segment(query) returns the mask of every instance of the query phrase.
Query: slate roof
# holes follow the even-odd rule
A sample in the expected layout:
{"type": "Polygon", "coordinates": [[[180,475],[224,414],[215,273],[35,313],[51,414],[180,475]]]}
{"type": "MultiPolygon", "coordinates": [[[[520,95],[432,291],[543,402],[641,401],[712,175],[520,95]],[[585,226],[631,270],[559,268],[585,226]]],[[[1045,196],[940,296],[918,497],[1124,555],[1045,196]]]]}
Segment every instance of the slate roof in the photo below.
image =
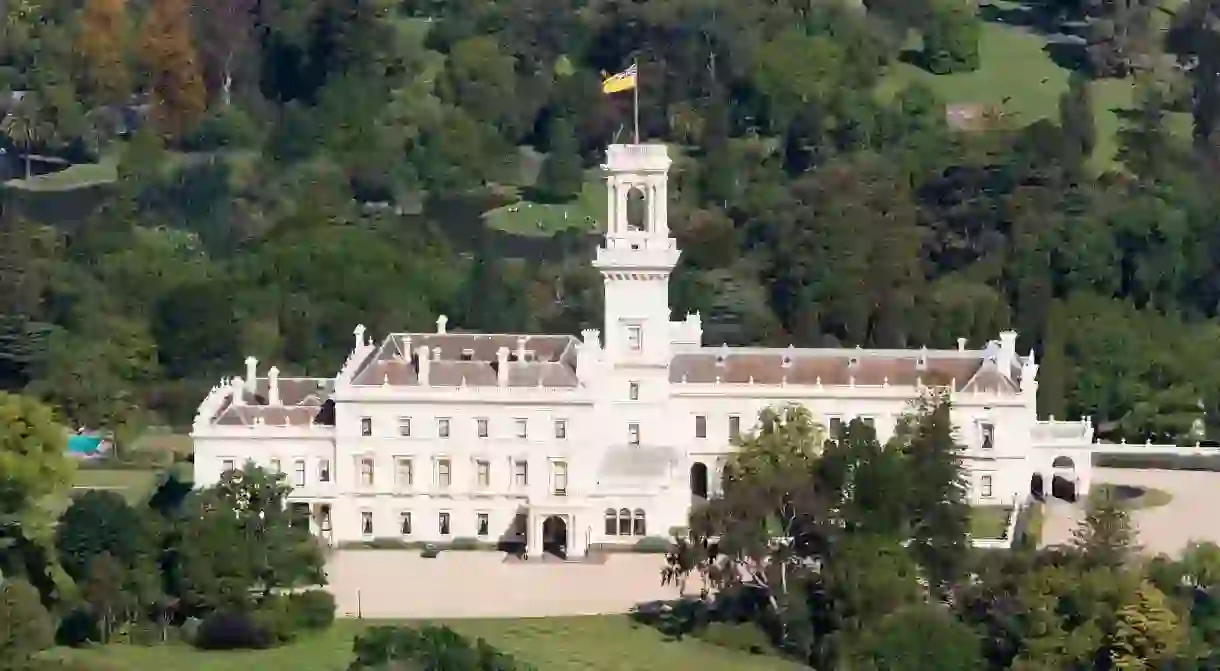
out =
{"type": "Polygon", "coordinates": [[[498,382],[498,351],[503,347],[510,351],[508,386],[516,387],[576,387],[576,337],[561,335],[492,334],[461,333],[429,334],[391,334],[363,365],[353,378],[354,385],[374,385],[413,386],[419,384],[419,347],[427,346],[434,351],[429,368],[429,385],[436,386],[496,386],[498,382]],[[523,338],[525,355],[524,361],[516,361],[516,355],[523,338]]]}

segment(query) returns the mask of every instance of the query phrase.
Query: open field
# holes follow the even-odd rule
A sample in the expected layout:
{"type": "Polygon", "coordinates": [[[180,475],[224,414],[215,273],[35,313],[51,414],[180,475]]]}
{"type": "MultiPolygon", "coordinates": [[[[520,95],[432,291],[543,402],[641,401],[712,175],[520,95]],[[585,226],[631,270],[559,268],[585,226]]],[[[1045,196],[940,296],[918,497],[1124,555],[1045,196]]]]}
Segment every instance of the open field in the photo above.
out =
{"type": "MultiPolygon", "coordinates": [[[[692,638],[671,642],[650,628],[634,625],[624,616],[491,620],[460,620],[445,622],[464,635],[486,638],[488,642],[545,671],[650,671],[657,669],[716,671],[795,671],[799,666],[773,658],[752,656],[703,643],[692,638]]],[[[99,671],[228,671],[234,667],[259,671],[277,669],[296,671],[342,671],[351,660],[351,642],[358,631],[370,621],[341,620],[328,632],[275,650],[236,652],[202,652],[181,646],[150,647],[118,646],[76,651],[56,651],[61,655],[98,664],[99,671]]]]}
{"type": "Polygon", "coordinates": [[[999,539],[1003,537],[1011,511],[1011,507],[1001,506],[976,506],[971,509],[971,518],[970,533],[973,538],[980,539],[999,539]]]}
{"type": "MultiPolygon", "coordinates": [[[[1051,38],[1024,27],[996,22],[984,22],[980,39],[981,68],[974,72],[943,75],[935,75],[909,63],[896,63],[880,90],[885,95],[891,95],[907,84],[918,82],[928,86],[947,104],[981,105],[1001,111],[1017,125],[1026,125],[1043,118],[1057,119],[1059,96],[1067,90],[1070,71],[1056,63],[1045,49],[1051,38]]],[[[1097,144],[1094,156],[1094,167],[1105,169],[1112,166],[1117,148],[1117,133],[1121,127],[1118,111],[1132,107],[1135,88],[1131,80],[1096,80],[1092,87],[1097,134],[1097,144]]],[[[1172,128],[1186,130],[1190,121],[1187,114],[1170,114],[1172,128]]],[[[988,4],[1011,9],[1018,4],[994,1],[988,4]]]]}
{"type": "Polygon", "coordinates": [[[606,210],[606,186],[600,175],[592,172],[586,174],[586,180],[580,196],[569,203],[555,204],[534,203],[524,200],[492,210],[484,214],[485,223],[493,228],[520,235],[549,236],[561,230],[572,229],[588,232],[598,231],[606,210]]]}
{"type": "Polygon", "coordinates": [[[130,502],[136,502],[144,498],[154,487],[157,477],[157,472],[149,470],[103,469],[79,468],[76,472],[73,484],[74,493],[87,489],[104,489],[118,491],[130,502]]]}

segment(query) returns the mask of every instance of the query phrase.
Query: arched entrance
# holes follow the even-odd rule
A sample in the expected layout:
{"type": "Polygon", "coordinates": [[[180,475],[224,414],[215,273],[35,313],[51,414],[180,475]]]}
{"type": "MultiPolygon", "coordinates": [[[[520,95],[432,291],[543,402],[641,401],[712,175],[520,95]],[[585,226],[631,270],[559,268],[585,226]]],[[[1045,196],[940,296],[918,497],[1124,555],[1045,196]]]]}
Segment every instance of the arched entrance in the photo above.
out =
{"type": "Polygon", "coordinates": [[[703,462],[695,462],[690,469],[690,488],[692,496],[704,499],[708,498],[709,481],[708,472],[708,467],[703,462]]]}
{"type": "Polygon", "coordinates": [[[1037,500],[1043,500],[1045,496],[1045,487],[1043,477],[1040,473],[1035,473],[1031,476],[1030,487],[1030,495],[1037,500]]]}
{"type": "Polygon", "coordinates": [[[1051,484],[1051,495],[1066,501],[1073,502],[1077,501],[1077,489],[1078,479],[1076,475],[1074,462],[1070,457],[1061,456],[1055,458],[1052,463],[1053,474],[1051,484]]]}
{"type": "Polygon", "coordinates": [[[553,515],[544,520],[542,529],[543,539],[543,551],[554,555],[562,559],[566,559],[568,544],[568,527],[566,519],[557,515],[553,515]]]}

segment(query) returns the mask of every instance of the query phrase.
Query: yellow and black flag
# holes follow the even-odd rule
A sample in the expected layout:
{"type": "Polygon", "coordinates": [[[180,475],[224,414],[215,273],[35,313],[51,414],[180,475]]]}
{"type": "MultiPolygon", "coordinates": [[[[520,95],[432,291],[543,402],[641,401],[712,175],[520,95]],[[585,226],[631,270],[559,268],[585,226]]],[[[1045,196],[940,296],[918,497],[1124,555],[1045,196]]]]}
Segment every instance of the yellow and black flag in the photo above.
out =
{"type": "Polygon", "coordinates": [[[603,91],[606,95],[635,89],[637,85],[637,65],[633,63],[630,67],[623,71],[613,75],[604,80],[603,85],[603,91]]]}

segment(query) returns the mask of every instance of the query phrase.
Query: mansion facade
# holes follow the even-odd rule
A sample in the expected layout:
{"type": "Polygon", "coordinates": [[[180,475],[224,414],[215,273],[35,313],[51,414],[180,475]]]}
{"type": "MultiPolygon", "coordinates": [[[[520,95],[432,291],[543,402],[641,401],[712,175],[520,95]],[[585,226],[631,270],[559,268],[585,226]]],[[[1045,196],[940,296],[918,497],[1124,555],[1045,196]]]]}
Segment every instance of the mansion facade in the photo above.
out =
{"type": "Polygon", "coordinates": [[[1014,331],[972,348],[961,338],[956,349],[883,350],[727,347],[704,342],[698,313],[671,322],[668,280],[681,254],[666,223],[668,154],[665,145],[612,145],[607,151],[608,229],[593,263],[605,279],[604,327],[570,335],[457,333],[442,315],[431,333],[393,333],[374,340],[358,325],[350,355],[335,377],[282,378],[274,366],[262,373],[251,357],[244,376],[221,381],[200,404],[193,429],[196,486],[215,484],[223,472],[251,461],[286,474],[292,504],[308,509],[313,530],[334,543],[388,538],[443,543],[459,539],[523,543],[531,555],[547,550],[578,557],[595,544],[633,544],[686,524],[691,504],[716,492],[734,434],[750,431],[761,409],[770,406],[800,403],[830,430],[856,417],[872,424],[883,442],[925,388],[947,389],[968,466],[971,502],[1009,507],[1058,477],[1083,494],[1089,487],[1093,428],[1089,422],[1040,421],[1036,416],[1037,366],[1033,354],[1019,355],[1014,331]]]}

